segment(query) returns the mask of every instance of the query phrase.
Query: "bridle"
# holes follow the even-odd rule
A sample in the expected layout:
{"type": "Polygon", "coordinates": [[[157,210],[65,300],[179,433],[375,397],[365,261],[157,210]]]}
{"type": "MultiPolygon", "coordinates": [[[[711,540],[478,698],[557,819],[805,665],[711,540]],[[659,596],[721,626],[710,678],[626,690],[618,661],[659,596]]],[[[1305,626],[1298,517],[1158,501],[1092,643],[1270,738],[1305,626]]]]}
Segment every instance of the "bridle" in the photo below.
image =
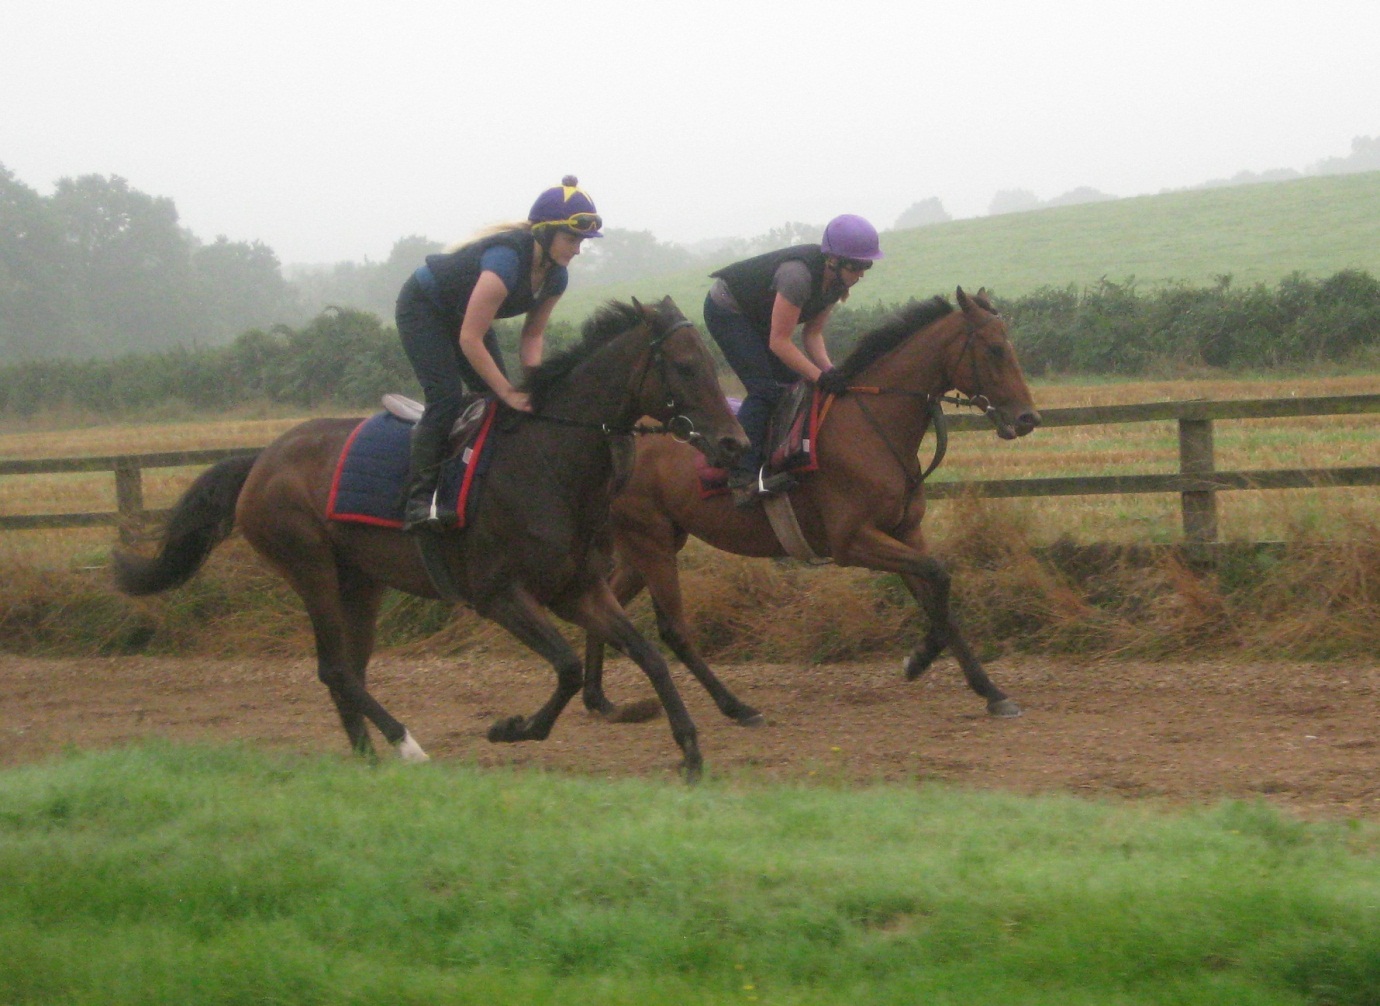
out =
{"type": "MultiPolygon", "coordinates": [[[[923,399],[936,437],[935,455],[929,464],[917,475],[913,475],[905,458],[888,437],[885,429],[868,406],[865,397],[856,398],[860,411],[898,465],[906,484],[899,526],[926,478],[941,464],[947,452],[948,438],[947,420],[942,408],[943,403],[982,410],[989,420],[1000,428],[999,412],[988,397],[980,391],[968,396],[934,395],[913,389],[873,386],[849,386],[849,395],[897,395],[923,399]]],[[[974,385],[980,387],[980,373],[975,342],[979,327],[967,321],[964,346],[959,355],[968,357],[974,385]]]]}
{"type": "Polygon", "coordinates": [[[665,407],[674,413],[670,419],[656,426],[649,426],[641,424],[619,425],[578,420],[542,413],[518,413],[522,418],[570,427],[599,430],[608,437],[642,435],[669,435],[679,442],[700,446],[708,443],[698,431],[689,415],[676,411],[678,406],[668,380],[668,363],[663,345],[673,334],[684,328],[693,328],[693,322],[679,317],[658,334],[655,324],[647,322],[652,331],[647,361],[641,372],[632,399],[633,403],[640,400],[647,380],[654,365],[666,394],[665,407]]]}

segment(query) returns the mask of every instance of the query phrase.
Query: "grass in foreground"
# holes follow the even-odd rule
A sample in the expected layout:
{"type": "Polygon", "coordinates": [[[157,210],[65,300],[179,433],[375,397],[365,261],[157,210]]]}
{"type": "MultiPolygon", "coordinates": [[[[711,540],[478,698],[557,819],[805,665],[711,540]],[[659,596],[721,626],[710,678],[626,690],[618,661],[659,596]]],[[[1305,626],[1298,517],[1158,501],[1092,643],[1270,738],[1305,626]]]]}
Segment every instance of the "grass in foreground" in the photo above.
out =
{"type": "Polygon", "coordinates": [[[579,1003],[1286,1003],[1373,1004],[1380,988],[1380,834],[1367,825],[1299,823],[1261,805],[1233,804],[1172,815],[1148,808],[898,787],[855,791],[706,784],[694,789],[636,781],[609,783],[448,765],[419,768],[266,755],[243,750],[148,745],[0,774],[0,1000],[8,1004],[472,1002],[579,1003]]]}

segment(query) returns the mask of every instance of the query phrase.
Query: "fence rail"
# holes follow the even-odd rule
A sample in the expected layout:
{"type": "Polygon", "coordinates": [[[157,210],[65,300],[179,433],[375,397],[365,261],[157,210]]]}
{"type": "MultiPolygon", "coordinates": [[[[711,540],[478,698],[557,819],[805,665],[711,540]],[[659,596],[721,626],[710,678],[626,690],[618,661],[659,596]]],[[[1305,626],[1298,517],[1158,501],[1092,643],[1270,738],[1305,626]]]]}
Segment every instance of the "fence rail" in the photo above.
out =
{"type": "MultiPolygon", "coordinates": [[[[938,500],[972,493],[990,497],[1016,497],[1156,493],[1179,493],[1185,541],[1191,544],[1208,544],[1218,539],[1216,493],[1224,491],[1369,486],[1380,485],[1380,466],[1219,471],[1215,467],[1213,435],[1215,421],[1380,413],[1380,394],[1300,398],[1221,401],[1188,401],[1043,410],[1043,427],[1102,425],[1135,422],[1173,421],[1179,425],[1180,469],[1177,473],[941,482],[927,484],[927,496],[938,500]]],[[[203,465],[260,449],[261,444],[236,448],[90,457],[0,461],[0,476],[106,471],[115,473],[117,511],[106,512],[0,516],[0,530],[13,530],[117,525],[126,540],[142,521],[164,513],[143,508],[142,471],[151,468],[203,465]]],[[[973,415],[950,416],[950,428],[955,432],[991,430],[986,418],[973,415]]]]}

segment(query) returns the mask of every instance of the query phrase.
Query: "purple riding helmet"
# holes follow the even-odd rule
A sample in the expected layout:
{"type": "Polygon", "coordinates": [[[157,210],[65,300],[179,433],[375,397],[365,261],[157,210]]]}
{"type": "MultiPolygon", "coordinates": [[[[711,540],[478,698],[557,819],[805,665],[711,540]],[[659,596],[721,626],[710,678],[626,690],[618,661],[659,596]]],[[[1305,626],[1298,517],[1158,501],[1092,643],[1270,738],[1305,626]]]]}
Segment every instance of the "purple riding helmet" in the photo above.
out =
{"type": "Polygon", "coordinates": [[[572,175],[566,175],[560,185],[543,191],[532,205],[528,218],[536,233],[564,230],[583,238],[601,238],[602,221],[590,196],[578,186],[578,179],[572,175]]]}
{"type": "Polygon", "coordinates": [[[820,249],[827,255],[857,261],[875,261],[883,258],[877,230],[863,217],[851,214],[844,214],[834,218],[826,225],[820,249]]]}

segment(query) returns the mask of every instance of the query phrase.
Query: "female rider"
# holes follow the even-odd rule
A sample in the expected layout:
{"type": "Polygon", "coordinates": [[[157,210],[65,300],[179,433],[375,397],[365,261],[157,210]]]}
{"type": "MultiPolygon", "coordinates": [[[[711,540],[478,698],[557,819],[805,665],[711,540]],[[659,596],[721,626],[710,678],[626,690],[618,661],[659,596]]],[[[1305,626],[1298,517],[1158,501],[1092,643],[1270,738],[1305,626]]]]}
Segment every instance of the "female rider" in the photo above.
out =
{"type": "Polygon", "coordinates": [[[567,287],[569,263],[579,254],[583,239],[601,237],[601,220],[592,200],[573,175],[564,177],[561,185],[540,193],[525,220],[490,228],[465,244],[431,256],[403,285],[396,304],[397,329],[425,396],[425,410],[412,435],[404,530],[442,527],[456,518],[433,505],[440,465],[445,458],[450,431],[459,416],[465,391],[494,393],[508,408],[530,412],[528,397],[509,380],[492,326],[493,320],[525,314],[519,342],[520,361],[526,369],[541,363],[545,328],[556,303],[567,287]]]}
{"type": "Polygon", "coordinates": [[[746,259],[718,270],[704,305],[705,324],[748,393],[737,416],[752,445],[730,473],[729,483],[736,507],[754,505],[760,492],[759,474],[764,458],[764,440],[771,413],[786,389],[800,377],[815,382],[822,390],[842,395],[847,385],[833,370],[823,337],[824,326],[832,310],[882,254],[876,229],[860,216],[844,214],[828,222],[820,244],[799,245],[746,259]],[[792,340],[795,331],[801,324],[803,349],[792,340]]]}

